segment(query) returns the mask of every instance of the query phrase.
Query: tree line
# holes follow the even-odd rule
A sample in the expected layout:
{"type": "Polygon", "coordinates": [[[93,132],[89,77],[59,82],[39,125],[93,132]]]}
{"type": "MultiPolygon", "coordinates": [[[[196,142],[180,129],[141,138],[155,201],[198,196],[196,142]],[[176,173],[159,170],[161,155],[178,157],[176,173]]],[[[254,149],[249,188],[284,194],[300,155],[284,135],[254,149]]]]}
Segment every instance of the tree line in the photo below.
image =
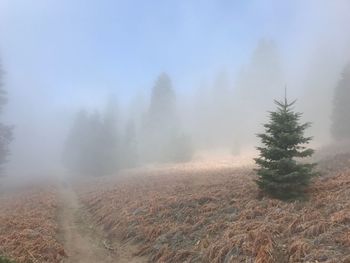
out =
{"type": "Polygon", "coordinates": [[[134,167],[140,164],[147,163],[181,162],[191,160],[193,153],[193,149],[190,136],[183,131],[176,109],[176,98],[170,77],[163,72],[157,79],[151,93],[150,103],[146,113],[138,127],[131,118],[124,126],[118,117],[118,112],[116,99],[110,99],[107,105],[105,112],[102,113],[97,111],[91,112],[84,110],[78,111],[67,138],[63,154],[63,159],[64,163],[68,169],[79,174],[92,175],[102,175],[111,174],[120,169],[134,167]]]}
{"type": "MultiPolygon", "coordinates": [[[[9,149],[10,144],[13,139],[13,131],[14,127],[0,122],[0,175],[3,175],[2,169],[4,164],[8,161],[8,157],[10,153],[10,147],[9,149]]],[[[1,59],[0,62],[0,114],[2,114],[4,109],[4,107],[7,103],[8,99],[7,98],[7,93],[4,88],[3,78],[4,76],[4,72],[2,68],[1,59]]]]}
{"type": "MultiPolygon", "coordinates": [[[[182,162],[191,160],[194,153],[194,147],[190,136],[186,133],[181,125],[177,110],[176,95],[170,78],[166,73],[162,73],[156,80],[151,94],[149,106],[139,126],[131,119],[123,126],[118,116],[118,109],[116,99],[112,97],[108,102],[104,112],[82,110],[77,113],[66,141],[63,154],[63,162],[68,169],[78,174],[100,176],[114,173],[120,169],[133,167],[145,163],[182,162]]],[[[285,96],[284,101],[275,101],[278,108],[270,113],[270,121],[264,125],[266,133],[258,134],[263,146],[258,148],[260,155],[254,160],[258,166],[256,183],[263,190],[278,198],[294,198],[300,196],[309,184],[311,178],[316,175],[313,169],[316,164],[301,163],[297,160],[312,155],[314,151],[305,146],[313,137],[304,137],[304,132],[312,124],[308,123],[300,124],[301,113],[294,112],[293,107],[295,102],[289,102],[285,96]]],[[[344,67],[339,81],[334,90],[331,133],[335,141],[348,144],[350,140],[350,63],[344,67]]],[[[10,153],[9,146],[13,138],[13,127],[0,122],[0,165],[2,169],[10,153]]],[[[0,64],[0,114],[7,102],[7,94],[3,87],[3,79],[4,73],[0,64]]]]}

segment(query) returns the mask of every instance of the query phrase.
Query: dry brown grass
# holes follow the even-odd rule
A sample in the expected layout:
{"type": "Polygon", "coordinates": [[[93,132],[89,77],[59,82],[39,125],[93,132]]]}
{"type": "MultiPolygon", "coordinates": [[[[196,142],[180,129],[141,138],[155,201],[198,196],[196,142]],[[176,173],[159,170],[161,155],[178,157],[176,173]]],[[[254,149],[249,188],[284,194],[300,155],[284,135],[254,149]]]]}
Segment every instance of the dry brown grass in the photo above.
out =
{"type": "MultiPolygon", "coordinates": [[[[253,181],[254,174],[247,168],[208,167],[192,169],[181,168],[147,170],[130,173],[116,179],[100,179],[81,185],[77,188],[83,203],[90,212],[95,222],[103,226],[111,239],[116,238],[137,242],[140,246],[139,255],[148,255],[151,262],[254,262],[258,263],[277,262],[348,262],[350,253],[350,172],[345,170],[329,176],[317,178],[309,190],[309,200],[305,201],[284,202],[266,197],[261,195],[253,181]]],[[[328,162],[327,167],[332,165],[328,162]]]]}
{"type": "Polygon", "coordinates": [[[7,194],[5,197],[0,198],[0,253],[18,262],[59,262],[66,255],[62,246],[57,240],[58,230],[57,219],[58,199],[55,189],[51,186],[45,186],[45,188],[41,188],[37,186],[33,186],[28,189],[22,190],[16,193],[7,194]]]}

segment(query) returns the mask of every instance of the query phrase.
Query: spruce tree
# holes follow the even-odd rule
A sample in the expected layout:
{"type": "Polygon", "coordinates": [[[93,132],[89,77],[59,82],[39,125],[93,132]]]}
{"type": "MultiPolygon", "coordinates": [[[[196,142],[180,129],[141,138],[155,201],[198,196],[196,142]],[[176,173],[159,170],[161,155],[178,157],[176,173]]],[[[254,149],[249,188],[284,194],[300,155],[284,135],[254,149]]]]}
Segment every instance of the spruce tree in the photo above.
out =
{"type": "Polygon", "coordinates": [[[99,132],[100,132],[100,136],[99,143],[98,147],[101,148],[101,152],[100,156],[101,160],[104,164],[103,166],[104,174],[112,174],[120,168],[121,164],[121,155],[120,151],[121,146],[119,130],[119,121],[118,104],[117,99],[115,95],[111,95],[108,99],[106,107],[99,132]]]}
{"type": "Polygon", "coordinates": [[[119,144],[119,138],[116,107],[116,101],[112,99],[107,105],[106,111],[103,116],[99,111],[94,111],[93,113],[83,110],[77,113],[71,129],[68,134],[64,148],[63,155],[63,161],[66,168],[75,173],[81,175],[87,175],[98,176],[114,174],[120,167],[120,162],[121,156],[119,144]]]}
{"type": "MultiPolygon", "coordinates": [[[[271,103],[265,99],[271,97],[279,91],[281,86],[284,84],[284,71],[278,46],[271,40],[267,39],[261,39],[258,43],[252,55],[250,62],[242,69],[237,77],[235,96],[236,111],[240,112],[236,122],[240,123],[240,130],[256,130],[261,120],[264,116],[266,109],[270,110],[271,103]],[[245,118],[244,116],[249,116],[249,118],[245,118]]],[[[254,139],[254,134],[242,133],[239,137],[241,144],[247,144],[254,139]]]]}
{"type": "Polygon", "coordinates": [[[162,73],[158,78],[152,90],[151,98],[148,112],[146,113],[142,129],[140,143],[140,154],[144,161],[149,162],[176,162],[189,161],[192,157],[192,146],[190,140],[190,138],[183,134],[181,125],[176,106],[176,97],[170,77],[166,73],[162,73]]]}
{"type": "Polygon", "coordinates": [[[260,152],[260,156],[254,160],[260,168],[256,169],[258,177],[256,181],[260,189],[266,192],[270,195],[277,198],[284,199],[297,198],[302,196],[305,189],[309,184],[311,177],[315,175],[313,169],[316,164],[310,163],[303,163],[297,162],[297,159],[311,156],[315,151],[304,146],[309,143],[312,137],[304,137],[304,131],[312,125],[309,123],[300,124],[301,113],[294,112],[292,107],[295,103],[295,101],[289,104],[286,97],[282,102],[276,100],[277,110],[270,113],[270,122],[264,125],[266,133],[257,135],[261,140],[265,147],[256,147],[260,152]]]}
{"type": "Polygon", "coordinates": [[[334,92],[333,105],[332,124],[331,131],[334,139],[339,140],[350,140],[350,108],[349,104],[350,94],[350,64],[348,64],[343,71],[342,76],[334,92]]]}
{"type": "MultiPolygon", "coordinates": [[[[6,163],[7,162],[7,158],[10,153],[9,146],[10,143],[13,139],[13,127],[2,123],[0,123],[0,169],[2,169],[2,165],[6,163]]],[[[7,93],[3,88],[3,73],[1,65],[1,60],[0,62],[0,113],[2,113],[4,107],[7,103],[7,93]]]]}
{"type": "Polygon", "coordinates": [[[64,146],[63,156],[63,162],[66,168],[72,172],[81,175],[85,175],[89,173],[89,169],[87,167],[92,161],[88,158],[90,147],[91,141],[89,121],[90,116],[86,110],[82,110],[77,113],[73,122],[64,146]]]}
{"type": "Polygon", "coordinates": [[[129,120],[126,125],[124,133],[122,139],[122,145],[121,164],[123,168],[130,168],[135,167],[138,163],[139,156],[138,155],[138,144],[137,137],[136,128],[135,124],[133,120],[129,120]]]}

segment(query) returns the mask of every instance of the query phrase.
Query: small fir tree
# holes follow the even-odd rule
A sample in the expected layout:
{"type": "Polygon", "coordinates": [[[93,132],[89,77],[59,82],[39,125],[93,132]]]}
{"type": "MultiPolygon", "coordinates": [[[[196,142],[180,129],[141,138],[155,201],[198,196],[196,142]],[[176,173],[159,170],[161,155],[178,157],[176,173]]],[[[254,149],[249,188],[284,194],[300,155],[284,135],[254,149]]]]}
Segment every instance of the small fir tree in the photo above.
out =
{"type": "Polygon", "coordinates": [[[257,170],[258,178],[256,181],[260,189],[277,198],[284,199],[297,198],[303,195],[304,190],[309,185],[310,179],[316,174],[313,170],[315,163],[298,163],[296,159],[299,158],[310,157],[315,151],[302,145],[308,144],[313,137],[304,137],[304,131],[311,126],[311,123],[300,124],[301,113],[294,112],[292,107],[296,102],[288,103],[286,96],[283,102],[275,101],[278,109],[274,112],[270,112],[270,119],[269,123],[265,124],[265,133],[257,135],[261,140],[265,147],[256,147],[260,152],[260,156],[254,160],[259,167],[257,170]]]}

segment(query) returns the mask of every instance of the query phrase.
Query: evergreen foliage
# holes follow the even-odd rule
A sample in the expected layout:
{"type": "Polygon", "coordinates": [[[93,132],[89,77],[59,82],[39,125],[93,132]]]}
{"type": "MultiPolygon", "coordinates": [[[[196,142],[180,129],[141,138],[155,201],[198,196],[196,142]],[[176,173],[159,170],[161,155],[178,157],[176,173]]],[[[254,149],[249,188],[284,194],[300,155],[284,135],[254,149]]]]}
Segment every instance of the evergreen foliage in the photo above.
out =
{"type": "Polygon", "coordinates": [[[194,152],[194,148],[191,139],[191,137],[185,134],[177,134],[179,135],[174,135],[170,140],[168,145],[165,145],[172,151],[169,151],[168,160],[174,162],[186,162],[192,159],[194,152]]]}
{"type": "Polygon", "coordinates": [[[66,167],[71,171],[78,174],[84,175],[92,173],[89,166],[90,162],[91,150],[90,121],[90,117],[85,110],[81,110],[81,111],[77,113],[71,129],[69,133],[66,141],[64,150],[63,155],[63,161],[66,167]]]}
{"type": "Polygon", "coordinates": [[[274,41],[267,39],[261,39],[257,45],[248,64],[242,68],[237,77],[235,100],[236,107],[235,111],[240,113],[237,117],[236,123],[240,123],[239,128],[237,131],[239,136],[240,144],[244,145],[250,143],[254,138],[253,134],[241,132],[247,130],[256,130],[261,120],[264,116],[266,110],[271,110],[271,103],[265,98],[270,98],[279,91],[281,86],[285,84],[284,70],[279,49],[278,48],[274,41]],[[244,117],[249,115],[249,118],[244,117]]]}
{"type": "Polygon", "coordinates": [[[89,113],[83,110],[77,114],[67,138],[63,155],[63,160],[65,165],[68,169],[76,174],[98,176],[111,174],[119,169],[119,158],[120,152],[118,147],[119,143],[116,125],[116,115],[111,113],[111,108],[107,106],[107,110],[103,118],[101,116],[99,112],[89,113]]]}
{"type": "Polygon", "coordinates": [[[104,174],[110,174],[118,170],[121,166],[120,156],[122,155],[121,150],[121,146],[119,130],[120,122],[118,112],[118,105],[117,100],[115,96],[111,96],[108,100],[107,105],[103,118],[99,124],[100,128],[99,134],[100,138],[95,147],[100,147],[101,154],[100,158],[102,163],[103,171],[104,174]]]}
{"type": "MultiPolygon", "coordinates": [[[[2,123],[0,123],[0,168],[7,162],[7,158],[10,153],[9,146],[10,143],[13,139],[13,127],[2,123]]],[[[2,70],[1,61],[0,64],[0,115],[3,111],[3,107],[7,104],[7,93],[3,88],[3,76],[4,74],[2,70]]]]}
{"type": "Polygon", "coordinates": [[[304,163],[300,163],[295,159],[309,157],[315,152],[311,149],[307,148],[304,145],[309,143],[312,137],[304,137],[304,132],[312,124],[308,123],[300,124],[301,113],[297,113],[293,111],[292,107],[296,102],[288,103],[286,97],[283,102],[275,101],[278,110],[270,113],[270,122],[264,125],[266,133],[258,135],[265,147],[256,147],[260,152],[260,156],[254,160],[259,167],[257,170],[258,178],[256,181],[260,189],[277,198],[284,199],[297,198],[302,196],[311,179],[316,174],[313,171],[315,164],[304,163]]]}
{"type": "Polygon", "coordinates": [[[179,162],[191,160],[193,152],[189,136],[183,135],[176,111],[176,98],[170,77],[163,72],[158,78],[152,91],[150,105],[143,124],[142,139],[142,145],[141,150],[144,161],[149,162],[179,162]]]}
{"type": "Polygon", "coordinates": [[[334,93],[333,104],[332,125],[331,130],[333,137],[337,140],[349,140],[350,138],[350,79],[350,64],[348,64],[343,71],[342,76],[336,88],[334,93]]]}
{"type": "Polygon", "coordinates": [[[131,168],[137,166],[138,162],[139,162],[138,145],[137,135],[136,130],[135,123],[131,120],[129,120],[126,125],[124,135],[123,133],[122,142],[122,149],[121,164],[123,168],[131,168]]]}

